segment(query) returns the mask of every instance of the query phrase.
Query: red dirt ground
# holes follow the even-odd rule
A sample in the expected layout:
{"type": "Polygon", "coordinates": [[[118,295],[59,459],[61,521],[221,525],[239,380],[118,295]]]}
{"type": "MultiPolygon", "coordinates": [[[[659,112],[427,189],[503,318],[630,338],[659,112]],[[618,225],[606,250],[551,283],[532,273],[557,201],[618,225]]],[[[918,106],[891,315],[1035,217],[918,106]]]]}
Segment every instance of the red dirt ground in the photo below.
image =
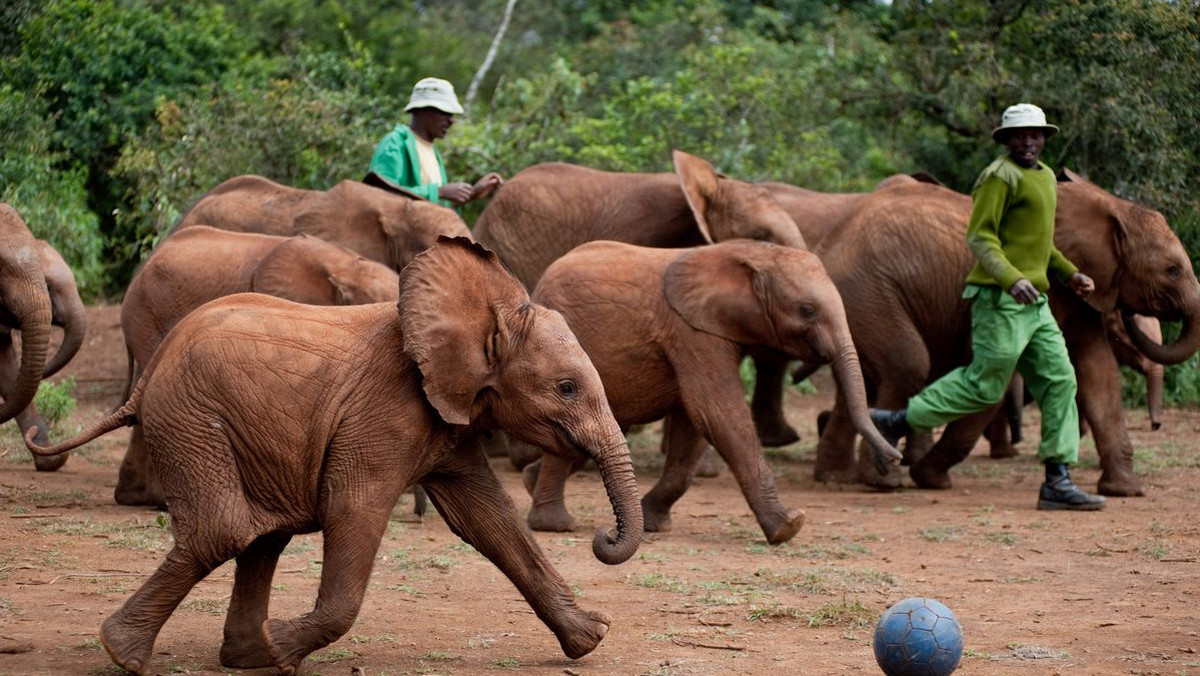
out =
{"type": "MultiPolygon", "coordinates": [[[[583,529],[573,535],[537,534],[537,538],[585,606],[611,616],[610,633],[595,652],[576,662],[563,657],[555,639],[497,569],[451,534],[435,512],[419,523],[409,521],[410,498],[401,503],[380,550],[364,606],[350,634],[308,659],[301,673],[311,676],[516,673],[540,675],[879,674],[871,650],[872,627],[880,612],[905,596],[934,596],[955,611],[965,634],[964,675],[1200,674],[1200,459],[1197,454],[1200,412],[1169,410],[1162,431],[1150,432],[1144,413],[1130,410],[1129,421],[1148,497],[1111,501],[1107,511],[1087,514],[1044,513],[1033,509],[1040,477],[1030,440],[1016,460],[992,461],[982,447],[953,473],[955,487],[942,493],[908,489],[888,494],[817,484],[811,480],[816,412],[830,404],[832,386],[818,377],[818,394],[789,393],[787,410],[806,440],[770,455],[785,504],[806,509],[809,523],[791,544],[767,547],[729,473],[699,481],[675,508],[674,532],[649,536],[633,560],[617,567],[603,566],[590,555],[590,536],[613,521],[597,475],[583,472],[568,485],[568,503],[583,529]]],[[[120,675],[97,640],[98,627],[157,566],[171,540],[158,512],[117,506],[111,498],[127,429],[88,445],[55,474],[36,474],[10,422],[0,440],[0,550],[0,675],[120,675]]],[[[162,629],[151,668],[155,674],[271,674],[272,670],[233,671],[220,667],[216,655],[233,575],[229,563],[199,585],[162,629]]],[[[92,308],[89,341],[64,374],[74,374],[79,408],[52,435],[60,439],[119,404],[125,366],[116,306],[92,308]]],[[[275,582],[272,616],[289,617],[307,611],[314,600],[322,555],[319,534],[296,538],[282,558],[275,582]]],[[[643,492],[658,476],[657,433],[651,428],[631,438],[643,492]]],[[[530,503],[517,474],[498,458],[493,464],[522,510],[530,503]]],[[[1095,452],[1086,438],[1076,479],[1092,487],[1098,477],[1095,452]]],[[[1037,415],[1027,416],[1026,438],[1037,439],[1037,415]]]]}

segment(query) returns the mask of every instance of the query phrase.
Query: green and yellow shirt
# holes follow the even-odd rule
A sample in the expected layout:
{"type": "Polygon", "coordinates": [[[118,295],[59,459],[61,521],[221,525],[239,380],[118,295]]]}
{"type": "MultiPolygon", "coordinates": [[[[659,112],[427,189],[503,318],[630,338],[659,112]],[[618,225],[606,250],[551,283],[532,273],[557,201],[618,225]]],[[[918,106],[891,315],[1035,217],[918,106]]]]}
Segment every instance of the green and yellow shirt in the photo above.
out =
{"type": "Polygon", "coordinates": [[[966,284],[997,286],[1006,291],[1021,279],[1027,279],[1043,294],[1049,287],[1048,271],[1065,281],[1078,270],[1053,244],[1056,201],[1056,179],[1052,171],[1043,163],[1032,169],[1022,168],[1006,156],[996,160],[981,172],[972,191],[973,209],[966,235],[966,243],[978,261],[966,278],[966,284]]]}

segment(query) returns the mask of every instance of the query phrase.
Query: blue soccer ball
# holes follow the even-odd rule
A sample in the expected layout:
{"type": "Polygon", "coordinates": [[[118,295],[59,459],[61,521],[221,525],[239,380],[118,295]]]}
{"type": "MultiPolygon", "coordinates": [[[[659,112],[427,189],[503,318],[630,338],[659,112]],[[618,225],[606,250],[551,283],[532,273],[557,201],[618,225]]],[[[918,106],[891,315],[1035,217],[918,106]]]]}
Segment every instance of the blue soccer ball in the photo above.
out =
{"type": "Polygon", "coordinates": [[[960,624],[952,612],[943,604],[933,599],[913,597],[902,600],[884,612],[877,625],[873,642],[874,652],[878,665],[887,676],[947,676],[958,668],[963,649],[963,638],[960,624]]]}

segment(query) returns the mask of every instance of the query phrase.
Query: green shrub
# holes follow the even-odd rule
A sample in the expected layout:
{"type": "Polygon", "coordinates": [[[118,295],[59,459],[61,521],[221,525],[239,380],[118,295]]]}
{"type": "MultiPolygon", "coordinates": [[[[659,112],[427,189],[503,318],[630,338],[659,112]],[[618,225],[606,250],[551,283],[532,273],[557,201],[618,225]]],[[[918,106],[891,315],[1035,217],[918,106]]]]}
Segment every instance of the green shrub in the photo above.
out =
{"type": "Polygon", "coordinates": [[[52,426],[62,422],[75,409],[76,401],[72,395],[75,388],[75,376],[67,376],[56,384],[46,380],[42,381],[35,396],[34,403],[39,412],[47,421],[52,426]]]}

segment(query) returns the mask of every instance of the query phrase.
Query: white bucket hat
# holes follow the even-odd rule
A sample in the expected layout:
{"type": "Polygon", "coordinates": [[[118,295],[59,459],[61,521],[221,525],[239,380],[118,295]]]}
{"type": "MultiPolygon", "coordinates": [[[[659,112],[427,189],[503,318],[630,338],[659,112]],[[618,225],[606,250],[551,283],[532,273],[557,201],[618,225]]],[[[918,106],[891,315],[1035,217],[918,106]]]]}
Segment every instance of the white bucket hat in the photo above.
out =
{"type": "Polygon", "coordinates": [[[1059,131],[1059,127],[1047,123],[1044,111],[1036,105],[1025,103],[1019,103],[1009,107],[1003,112],[1000,125],[992,131],[992,139],[998,143],[1003,143],[998,136],[1002,131],[1020,128],[1040,128],[1045,134],[1047,139],[1059,131]]]}
{"type": "Polygon", "coordinates": [[[459,103],[452,84],[444,79],[430,77],[420,80],[415,84],[409,101],[403,110],[408,111],[420,108],[434,108],[448,114],[463,114],[463,109],[459,103]]]}

